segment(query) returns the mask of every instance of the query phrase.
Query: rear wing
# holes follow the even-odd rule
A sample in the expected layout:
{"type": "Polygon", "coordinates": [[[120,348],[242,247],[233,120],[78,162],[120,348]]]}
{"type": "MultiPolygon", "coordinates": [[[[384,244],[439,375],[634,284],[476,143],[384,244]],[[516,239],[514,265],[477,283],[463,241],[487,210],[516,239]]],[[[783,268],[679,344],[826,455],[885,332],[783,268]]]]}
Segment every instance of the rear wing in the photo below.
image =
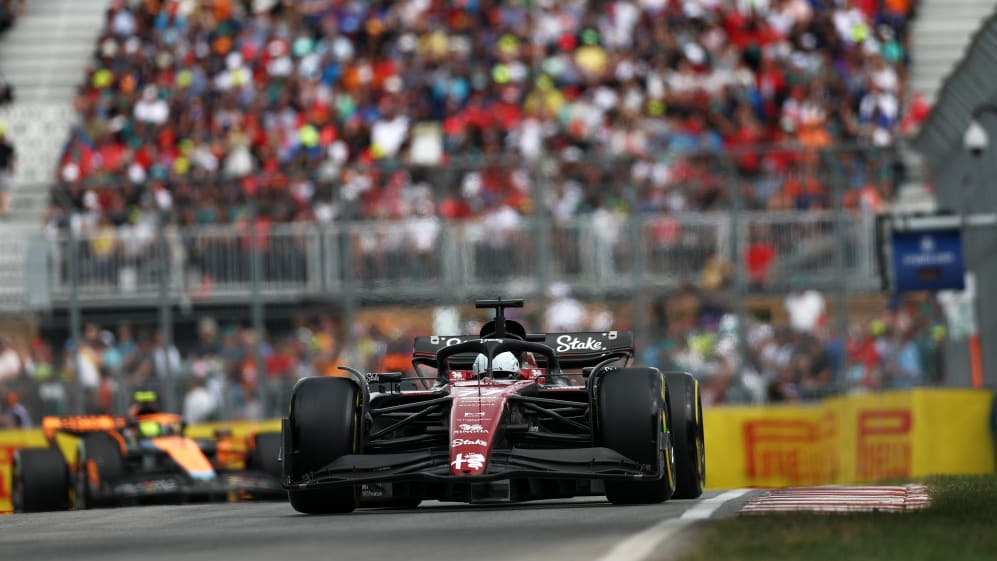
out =
{"type": "Polygon", "coordinates": [[[75,435],[80,435],[93,432],[109,432],[119,430],[126,426],[126,419],[107,415],[80,415],[65,417],[44,417],[42,421],[43,433],[46,439],[51,440],[60,432],[75,435]]]}
{"type": "MultiPolygon", "coordinates": [[[[615,356],[630,359],[634,353],[634,337],[631,331],[607,331],[605,332],[588,332],[531,334],[527,335],[527,340],[542,343],[553,349],[562,367],[575,368],[594,366],[602,361],[615,356]]],[[[417,336],[414,341],[413,360],[426,365],[436,367],[436,354],[440,349],[466,342],[481,339],[479,335],[433,336],[417,336]]]]}

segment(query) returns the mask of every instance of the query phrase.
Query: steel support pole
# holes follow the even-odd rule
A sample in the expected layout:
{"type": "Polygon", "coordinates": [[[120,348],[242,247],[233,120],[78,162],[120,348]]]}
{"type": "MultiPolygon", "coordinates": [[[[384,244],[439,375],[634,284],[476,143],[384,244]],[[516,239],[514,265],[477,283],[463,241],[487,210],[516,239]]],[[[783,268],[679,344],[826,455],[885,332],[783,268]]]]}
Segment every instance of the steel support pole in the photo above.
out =
{"type": "Polygon", "coordinates": [[[166,411],[175,412],[179,411],[175,376],[170,359],[173,346],[173,328],[172,311],[170,299],[170,287],[172,270],[166,234],[166,223],[167,217],[165,212],[161,207],[158,212],[157,231],[159,270],[159,321],[162,340],[164,388],[165,398],[162,405],[166,411]]]}
{"type": "Polygon", "coordinates": [[[642,249],[642,236],[643,218],[639,213],[639,199],[636,187],[632,181],[628,181],[626,187],[626,197],[630,210],[630,216],[628,232],[631,251],[632,275],[631,279],[633,312],[632,319],[637,352],[642,352],[647,345],[647,307],[644,283],[645,264],[642,249]]]}
{"type": "Polygon", "coordinates": [[[249,257],[250,261],[251,293],[250,297],[251,309],[251,319],[255,337],[253,352],[254,365],[257,375],[258,393],[263,417],[268,418],[272,412],[268,399],[268,376],[262,350],[265,334],[265,305],[264,296],[261,289],[262,279],[261,241],[258,230],[258,202],[255,194],[249,197],[248,211],[250,243],[249,257]]]}
{"type": "Polygon", "coordinates": [[[740,234],[743,205],[741,186],[738,176],[736,166],[731,159],[726,161],[723,167],[729,175],[728,187],[731,204],[729,242],[730,246],[734,293],[734,309],[737,320],[736,327],[739,360],[736,375],[740,375],[746,367],[750,351],[746,339],[745,326],[747,315],[745,303],[747,291],[744,275],[745,261],[743,257],[743,243],[740,234]]]}
{"type": "Polygon", "coordinates": [[[70,289],[70,330],[73,343],[71,350],[74,375],[72,379],[71,388],[70,412],[76,414],[82,414],[84,410],[84,404],[83,387],[80,380],[81,368],[82,324],[79,292],[80,270],[78,240],[74,228],[74,223],[77,215],[71,201],[69,201],[70,217],[67,232],[67,241],[69,257],[68,270],[70,289]]]}
{"type": "MultiPolygon", "coordinates": [[[[550,260],[556,252],[551,246],[550,223],[546,215],[546,204],[544,196],[544,174],[542,168],[545,152],[542,140],[537,158],[532,164],[533,171],[531,175],[533,186],[531,195],[534,203],[534,216],[539,252],[537,256],[538,276],[536,311],[538,323],[544,331],[551,327],[546,325],[547,307],[547,299],[550,283],[550,260]]],[[[539,54],[542,48],[536,27],[542,15],[539,3],[531,0],[530,4],[531,16],[531,35],[530,40],[531,80],[535,83],[541,75],[542,63],[539,54]]]]}
{"type": "Polygon", "coordinates": [[[537,261],[537,285],[536,312],[539,323],[545,331],[551,327],[545,325],[547,312],[547,296],[550,283],[550,263],[553,256],[556,252],[552,246],[552,237],[550,233],[550,222],[547,217],[544,195],[544,179],[541,160],[539,159],[532,164],[533,169],[532,178],[533,218],[537,242],[536,246],[538,250],[537,261]]]}
{"type": "Polygon", "coordinates": [[[842,375],[848,372],[850,366],[848,362],[848,354],[845,349],[849,327],[849,318],[848,303],[849,299],[848,276],[846,263],[847,247],[847,231],[844,219],[844,209],[843,205],[845,174],[841,170],[840,162],[833,151],[822,151],[823,157],[831,172],[833,219],[833,224],[835,235],[834,267],[835,273],[835,287],[837,306],[835,317],[837,335],[841,342],[842,375]]]}

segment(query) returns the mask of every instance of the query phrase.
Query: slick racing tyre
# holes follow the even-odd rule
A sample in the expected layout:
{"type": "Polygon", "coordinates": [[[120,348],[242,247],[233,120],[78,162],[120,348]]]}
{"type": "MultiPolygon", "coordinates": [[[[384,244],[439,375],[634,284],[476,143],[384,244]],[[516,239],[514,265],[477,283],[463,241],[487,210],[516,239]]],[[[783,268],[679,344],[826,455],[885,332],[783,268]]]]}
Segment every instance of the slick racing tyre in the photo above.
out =
{"type": "Polygon", "coordinates": [[[597,437],[602,446],[610,448],[631,459],[646,465],[653,469],[664,466],[662,477],[658,480],[638,481],[605,480],[606,497],[614,504],[642,504],[659,503],[671,498],[675,489],[675,477],[674,454],[671,441],[667,434],[669,424],[664,376],[656,368],[626,368],[605,373],[598,382],[597,393],[597,437]]]}
{"type": "Polygon", "coordinates": [[[75,510],[81,510],[101,506],[100,495],[102,488],[115,483],[120,479],[124,471],[124,463],[122,453],[118,444],[110,435],[102,433],[85,434],[80,440],[78,451],[77,467],[75,481],[75,510]]]}
{"type": "Polygon", "coordinates": [[[282,471],[281,464],[278,460],[280,454],[281,440],[281,433],[273,432],[259,433],[254,435],[251,448],[246,458],[246,469],[258,471],[280,478],[282,471]]]}
{"type": "MultiPolygon", "coordinates": [[[[289,476],[292,481],[298,481],[305,475],[323,467],[337,458],[358,451],[360,423],[359,417],[361,393],[355,383],[346,378],[324,377],[309,377],[299,381],[293,390],[288,421],[294,457],[290,463],[292,472],[284,473],[285,479],[289,476]]],[[[310,489],[293,489],[289,491],[289,500],[295,510],[308,514],[351,513],[359,504],[359,486],[347,486],[338,488],[310,489]]]]}
{"type": "Polygon", "coordinates": [[[665,376],[668,392],[672,439],[676,457],[675,461],[677,480],[676,488],[673,498],[682,499],[690,499],[700,497],[704,490],[706,468],[702,408],[698,381],[690,374],[682,372],[667,372],[665,376]]]}
{"type": "Polygon", "coordinates": [[[27,513],[65,510],[69,508],[69,469],[61,452],[53,447],[42,449],[27,449],[16,451],[13,458],[11,474],[11,499],[14,511],[27,513]]]}

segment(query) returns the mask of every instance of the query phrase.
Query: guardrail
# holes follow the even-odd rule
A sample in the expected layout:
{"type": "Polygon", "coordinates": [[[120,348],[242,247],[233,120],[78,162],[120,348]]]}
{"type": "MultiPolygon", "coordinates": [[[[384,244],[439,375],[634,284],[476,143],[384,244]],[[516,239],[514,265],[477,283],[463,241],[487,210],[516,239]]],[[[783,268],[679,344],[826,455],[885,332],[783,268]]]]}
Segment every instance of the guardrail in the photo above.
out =
{"type": "MultiPolygon", "coordinates": [[[[484,220],[446,222],[433,217],[394,222],[360,222],[329,227],[308,223],[278,225],[259,233],[259,293],[269,299],[294,299],[348,293],[365,300],[423,299],[454,301],[482,291],[514,293],[536,289],[541,272],[550,281],[566,282],[581,294],[602,295],[644,287],[669,287],[696,276],[716,255],[729,263],[744,263],[750,242],[771,246],[775,256],[769,289],[783,290],[800,281],[813,288],[830,288],[845,280],[851,290],[875,290],[878,286],[874,257],[874,217],[866,213],[843,213],[838,224],[833,212],[741,212],[736,224],[741,256],[731,256],[731,230],[735,225],[728,213],[626,216],[607,214],[539,225],[532,217],[520,217],[517,223],[497,225],[484,220]],[[834,252],[843,239],[844,263],[839,270],[834,252]],[[539,245],[541,239],[550,240],[545,251],[539,245]]],[[[81,304],[145,305],[159,301],[161,276],[168,275],[167,294],[171,300],[204,302],[245,301],[253,294],[252,237],[244,227],[234,225],[186,228],[164,227],[165,252],[160,252],[157,229],[109,228],[74,238],[79,259],[78,293],[81,304]]],[[[71,299],[73,279],[68,238],[62,235],[34,242],[32,248],[47,247],[47,259],[31,259],[31,267],[46,269],[28,277],[47,279],[47,287],[31,286],[32,291],[47,290],[47,298],[32,298],[62,307],[71,299]]]]}

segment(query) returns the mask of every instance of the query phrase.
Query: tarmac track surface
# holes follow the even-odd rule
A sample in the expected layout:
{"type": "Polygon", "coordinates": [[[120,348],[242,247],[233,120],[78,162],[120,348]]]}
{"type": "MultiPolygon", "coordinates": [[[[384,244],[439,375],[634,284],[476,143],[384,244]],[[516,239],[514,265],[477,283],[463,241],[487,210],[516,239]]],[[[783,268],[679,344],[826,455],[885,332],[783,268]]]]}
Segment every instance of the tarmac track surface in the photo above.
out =
{"type": "MultiPolygon", "coordinates": [[[[463,561],[518,560],[577,561],[620,558],[620,544],[668,519],[678,523],[682,515],[713,510],[703,500],[715,497],[712,502],[720,508],[713,517],[735,510],[743,500],[727,500],[710,491],[700,499],[643,506],[615,506],[598,497],[501,505],[474,505],[428,502],[414,510],[362,509],[348,515],[310,516],[297,514],[287,503],[236,503],[228,504],[136,507],[87,511],[13,515],[0,517],[0,549],[3,559],[26,561],[35,559],[156,561],[170,559],[232,561],[294,561],[312,559],[381,561],[404,560],[463,561]]],[[[689,533],[676,532],[672,541],[685,541],[689,533]]],[[[655,551],[671,548],[668,540],[655,551]]]]}

